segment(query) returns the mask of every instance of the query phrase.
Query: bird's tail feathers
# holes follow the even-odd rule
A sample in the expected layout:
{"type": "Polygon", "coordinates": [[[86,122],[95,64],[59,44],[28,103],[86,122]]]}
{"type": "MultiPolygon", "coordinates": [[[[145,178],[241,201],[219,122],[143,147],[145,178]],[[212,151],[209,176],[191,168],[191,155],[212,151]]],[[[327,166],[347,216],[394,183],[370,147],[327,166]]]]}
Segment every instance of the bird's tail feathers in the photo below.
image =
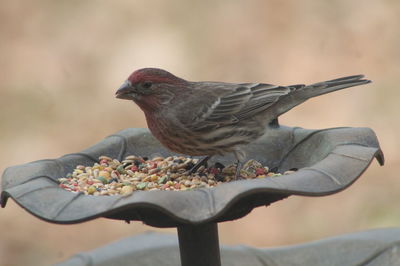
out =
{"type": "Polygon", "coordinates": [[[349,76],[317,83],[309,85],[294,85],[289,87],[293,89],[291,93],[284,97],[276,104],[269,109],[271,117],[275,118],[282,114],[286,112],[310,98],[314,97],[335,91],[350,87],[366,84],[372,81],[365,79],[363,75],[352,75],[354,76],[349,76]]]}
{"type": "Polygon", "coordinates": [[[298,91],[300,95],[306,99],[314,97],[335,91],[343,89],[350,87],[366,84],[371,82],[370,80],[364,79],[364,75],[352,75],[354,76],[349,76],[336,79],[330,80],[309,85],[305,86],[298,91]]]}

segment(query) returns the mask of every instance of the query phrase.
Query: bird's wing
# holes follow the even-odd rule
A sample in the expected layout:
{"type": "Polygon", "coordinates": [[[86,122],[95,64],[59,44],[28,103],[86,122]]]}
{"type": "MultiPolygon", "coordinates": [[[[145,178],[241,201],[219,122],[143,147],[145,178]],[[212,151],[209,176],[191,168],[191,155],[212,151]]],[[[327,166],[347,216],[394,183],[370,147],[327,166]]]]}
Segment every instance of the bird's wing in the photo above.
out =
{"type": "Polygon", "coordinates": [[[194,116],[191,124],[196,128],[210,127],[211,126],[217,127],[229,124],[233,124],[238,122],[241,120],[249,118],[265,110],[276,102],[281,97],[288,94],[297,87],[303,85],[299,85],[287,87],[268,84],[254,84],[247,83],[237,85],[229,89],[229,91],[222,91],[218,95],[210,94],[209,100],[207,103],[203,103],[202,106],[194,116]]]}
{"type": "Polygon", "coordinates": [[[305,86],[304,85],[286,86],[279,86],[268,84],[264,84],[261,83],[257,84],[245,84],[251,91],[251,97],[235,116],[238,120],[242,120],[250,118],[268,109],[272,105],[278,101],[281,97],[287,95],[297,88],[305,86]]]}

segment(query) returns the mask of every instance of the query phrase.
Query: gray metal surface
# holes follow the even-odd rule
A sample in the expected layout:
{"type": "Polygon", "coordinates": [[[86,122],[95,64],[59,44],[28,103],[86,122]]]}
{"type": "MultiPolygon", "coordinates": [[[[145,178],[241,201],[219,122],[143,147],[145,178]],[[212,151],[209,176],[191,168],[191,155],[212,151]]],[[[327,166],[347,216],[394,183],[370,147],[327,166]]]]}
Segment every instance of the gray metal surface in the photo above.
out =
{"type": "MultiPolygon", "coordinates": [[[[276,248],[254,248],[246,246],[221,246],[222,266],[241,266],[245,265],[258,266],[292,266],[296,265],[335,266],[393,266],[400,265],[400,228],[380,229],[343,235],[298,245],[287,246],[276,248]]],[[[123,239],[91,251],[80,253],[63,262],[56,265],[61,266],[117,266],[122,265],[149,266],[157,265],[170,266],[180,265],[178,241],[176,236],[156,233],[149,233],[123,239]]]]}
{"type": "MultiPolygon", "coordinates": [[[[32,214],[46,221],[65,224],[82,222],[99,217],[105,217],[124,220],[139,220],[149,225],[160,227],[173,227],[185,224],[199,224],[207,222],[217,222],[236,219],[244,216],[256,207],[270,204],[291,195],[322,196],[339,192],[353,183],[365,170],[375,156],[382,165],[384,160],[375,133],[369,128],[337,128],[318,130],[310,130],[299,128],[281,127],[271,130],[256,142],[247,146],[248,159],[253,158],[281,172],[293,168],[299,169],[296,173],[272,178],[236,181],[220,185],[214,188],[205,188],[188,191],[136,191],[129,196],[90,196],[69,192],[58,187],[57,179],[66,176],[77,164],[92,165],[101,154],[120,159],[129,154],[148,156],[154,154],[171,155],[146,129],[127,129],[110,136],[93,146],[79,153],[69,154],[57,159],[43,160],[7,168],[3,173],[2,182],[1,204],[4,208],[9,197],[32,214]]],[[[226,164],[234,161],[233,156],[226,156],[213,159],[226,164]]]]}
{"type": "Polygon", "coordinates": [[[221,266],[218,232],[218,225],[215,223],[207,223],[200,225],[188,225],[180,226],[177,228],[179,244],[181,265],[184,266],[202,266],[206,265],[211,266],[221,266]]]}

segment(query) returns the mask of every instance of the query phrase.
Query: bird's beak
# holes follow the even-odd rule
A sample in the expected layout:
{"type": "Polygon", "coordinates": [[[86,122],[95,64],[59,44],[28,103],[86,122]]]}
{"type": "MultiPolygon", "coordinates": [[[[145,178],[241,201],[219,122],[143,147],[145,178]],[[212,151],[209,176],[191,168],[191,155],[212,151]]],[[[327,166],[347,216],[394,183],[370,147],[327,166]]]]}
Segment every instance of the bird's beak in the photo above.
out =
{"type": "Polygon", "coordinates": [[[128,80],[124,82],[116,92],[116,98],[123,99],[132,100],[136,94],[132,85],[130,81],[128,80]]]}

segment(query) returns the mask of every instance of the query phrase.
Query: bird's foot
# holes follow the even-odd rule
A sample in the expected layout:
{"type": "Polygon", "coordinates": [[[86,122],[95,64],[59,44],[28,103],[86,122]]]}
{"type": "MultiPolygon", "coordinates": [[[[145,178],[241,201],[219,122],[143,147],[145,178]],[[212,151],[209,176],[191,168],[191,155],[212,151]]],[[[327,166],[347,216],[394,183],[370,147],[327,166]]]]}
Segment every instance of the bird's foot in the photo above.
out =
{"type": "Polygon", "coordinates": [[[243,163],[238,160],[237,163],[236,171],[235,175],[234,180],[240,180],[244,179],[241,175],[241,170],[243,166],[243,163]]]}
{"type": "Polygon", "coordinates": [[[206,166],[208,161],[211,157],[212,156],[207,156],[205,157],[198,162],[189,170],[188,170],[187,174],[194,174],[200,167],[204,165],[205,166],[206,166]]]}

